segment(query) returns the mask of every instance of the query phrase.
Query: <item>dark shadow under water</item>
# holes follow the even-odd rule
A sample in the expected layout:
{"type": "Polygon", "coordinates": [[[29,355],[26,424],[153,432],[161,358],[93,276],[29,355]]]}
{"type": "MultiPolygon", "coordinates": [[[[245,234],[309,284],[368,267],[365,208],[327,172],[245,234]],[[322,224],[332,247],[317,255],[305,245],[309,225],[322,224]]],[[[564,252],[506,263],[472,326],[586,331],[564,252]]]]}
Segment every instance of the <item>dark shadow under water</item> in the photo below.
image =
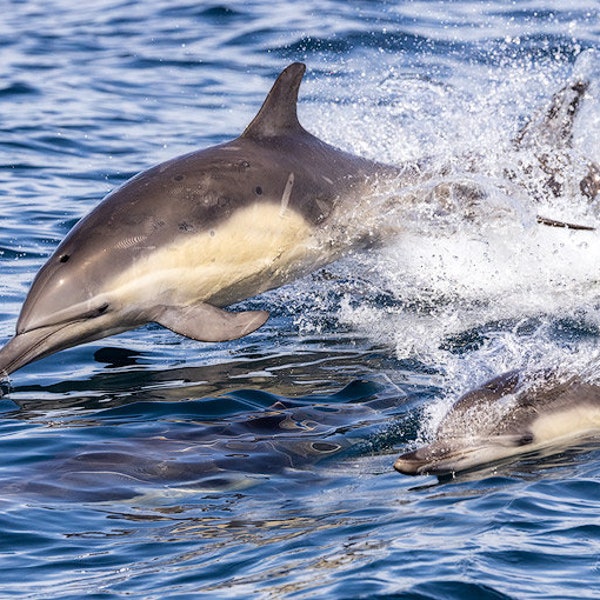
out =
{"type": "Polygon", "coordinates": [[[259,484],[284,487],[308,480],[317,482],[322,476],[316,466],[323,461],[392,450],[394,445],[416,435],[416,415],[407,415],[407,407],[434,388],[408,381],[399,386],[381,373],[391,359],[380,351],[309,349],[267,357],[247,353],[237,360],[203,366],[179,366],[161,371],[143,365],[143,355],[124,349],[101,347],[94,355],[110,365],[86,378],[43,385],[23,385],[15,387],[5,402],[2,427],[6,433],[0,441],[7,455],[16,454],[11,431],[26,428],[28,441],[3,476],[4,496],[35,497],[50,502],[103,502],[140,496],[182,493],[232,492],[259,484]],[[356,364],[361,364],[364,377],[356,379],[356,364]],[[402,423],[391,430],[389,420],[402,423]]]}

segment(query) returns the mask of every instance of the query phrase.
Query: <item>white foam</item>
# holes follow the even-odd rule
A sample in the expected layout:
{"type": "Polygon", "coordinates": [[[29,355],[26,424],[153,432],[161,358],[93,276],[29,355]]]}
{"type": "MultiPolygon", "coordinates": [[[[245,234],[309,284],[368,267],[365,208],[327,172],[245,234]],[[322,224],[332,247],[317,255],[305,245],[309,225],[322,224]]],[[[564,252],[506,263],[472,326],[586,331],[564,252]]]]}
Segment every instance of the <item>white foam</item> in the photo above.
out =
{"type": "Polygon", "coordinates": [[[445,171],[438,179],[420,183],[411,196],[423,199],[443,179],[479,185],[488,197],[475,203],[472,217],[441,211],[425,202],[400,205],[390,210],[389,199],[375,207],[386,206],[385,223],[400,231],[400,235],[383,249],[372,250],[356,272],[394,300],[386,305],[348,294],[337,317],[374,341],[391,346],[399,358],[415,357],[445,372],[453,400],[457,394],[501,372],[515,368],[573,370],[584,374],[587,379],[600,380],[596,328],[600,328],[600,199],[591,203],[579,192],[579,182],[586,172],[588,159],[600,159],[597,141],[600,128],[599,57],[586,52],[577,64],[573,78],[584,76],[593,78],[574,130],[573,147],[564,149],[562,173],[563,195],[557,198],[547,193],[547,174],[538,168],[519,182],[506,176],[534,159],[527,148],[517,151],[512,141],[528,116],[567,82],[570,74],[564,65],[522,65],[498,66],[488,77],[471,82],[468,88],[398,74],[393,69],[378,81],[379,88],[363,101],[332,107],[316,132],[335,143],[360,154],[398,164],[421,156],[431,156],[431,168],[445,171]],[[595,226],[597,231],[582,231],[539,225],[535,220],[536,215],[595,226]],[[569,320],[591,335],[560,335],[560,321],[569,320]],[[477,338],[470,349],[455,340],[470,336],[477,338]],[[373,94],[387,97],[387,102],[372,103],[373,94]],[[348,127],[339,128],[339,120],[350,114],[348,127]]]}

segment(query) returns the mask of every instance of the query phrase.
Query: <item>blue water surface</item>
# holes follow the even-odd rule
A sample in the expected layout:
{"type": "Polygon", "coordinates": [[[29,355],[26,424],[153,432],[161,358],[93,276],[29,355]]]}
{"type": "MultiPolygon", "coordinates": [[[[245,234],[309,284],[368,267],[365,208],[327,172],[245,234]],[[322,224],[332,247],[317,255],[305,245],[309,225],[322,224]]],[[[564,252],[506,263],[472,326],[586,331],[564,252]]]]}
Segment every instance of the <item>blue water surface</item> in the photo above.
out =
{"type": "MultiPolygon", "coordinates": [[[[492,281],[510,281],[500,289],[460,268],[448,294],[443,279],[418,262],[419,241],[408,258],[404,247],[375,248],[245,304],[272,312],[268,324],[247,338],[223,344],[198,344],[153,325],[50,356],[13,374],[0,399],[0,598],[260,598],[555,599],[600,597],[600,452],[593,442],[550,456],[532,456],[450,480],[404,477],[391,469],[395,456],[427,434],[433,407],[446,407],[457,393],[507,368],[593,362],[600,335],[598,276],[570,280],[557,265],[564,253],[536,256],[535,270],[516,283],[510,261],[501,260],[492,281]],[[431,282],[415,287],[390,256],[397,252],[431,282]]],[[[392,162],[428,155],[453,164],[470,149],[485,157],[498,148],[569,78],[580,56],[600,45],[600,10],[592,0],[457,1],[175,1],[133,2],[122,0],[24,2],[4,0],[0,28],[0,335],[8,340],[33,276],[68,230],[108,192],[139,171],[165,159],[236,137],[253,117],[279,71],[297,59],[309,66],[298,110],[307,129],[348,151],[392,162]]],[[[579,138],[586,153],[596,156],[600,116],[593,91],[579,138]]],[[[590,245],[576,262],[583,270],[590,245]]]]}

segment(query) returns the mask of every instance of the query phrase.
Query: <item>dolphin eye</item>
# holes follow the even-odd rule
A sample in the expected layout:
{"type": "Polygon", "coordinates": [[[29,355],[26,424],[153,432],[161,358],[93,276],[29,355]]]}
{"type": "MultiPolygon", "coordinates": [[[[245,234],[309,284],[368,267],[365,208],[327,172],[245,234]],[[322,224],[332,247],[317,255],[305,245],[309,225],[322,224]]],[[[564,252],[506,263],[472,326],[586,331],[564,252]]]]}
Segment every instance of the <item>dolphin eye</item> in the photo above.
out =
{"type": "Polygon", "coordinates": [[[68,254],[64,254],[59,257],[59,262],[64,263],[65,263],[70,259],[70,255],[68,254]]]}
{"type": "Polygon", "coordinates": [[[516,444],[518,446],[523,446],[528,445],[533,443],[534,439],[534,437],[532,433],[524,433],[519,439],[516,444]]]}
{"type": "Polygon", "coordinates": [[[105,313],[108,309],[110,304],[106,303],[102,305],[96,310],[96,316],[100,316],[105,313]]]}

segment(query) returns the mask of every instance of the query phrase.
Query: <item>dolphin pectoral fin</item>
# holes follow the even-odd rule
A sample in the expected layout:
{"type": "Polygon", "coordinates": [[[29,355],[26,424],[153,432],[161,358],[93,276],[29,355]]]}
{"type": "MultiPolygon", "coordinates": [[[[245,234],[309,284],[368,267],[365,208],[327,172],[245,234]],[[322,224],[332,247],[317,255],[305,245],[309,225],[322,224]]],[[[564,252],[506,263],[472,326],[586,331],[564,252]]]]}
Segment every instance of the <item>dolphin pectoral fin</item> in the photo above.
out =
{"type": "Polygon", "coordinates": [[[163,326],[181,335],[198,341],[213,342],[227,341],[240,338],[253,332],[265,323],[269,316],[269,312],[261,311],[230,312],[205,303],[184,307],[170,306],[164,307],[154,321],[163,326]]]}
{"type": "Polygon", "coordinates": [[[595,227],[588,225],[562,221],[563,220],[557,220],[538,215],[537,218],[537,222],[540,224],[552,227],[567,228],[567,229],[587,231],[594,231],[595,227]]]}

